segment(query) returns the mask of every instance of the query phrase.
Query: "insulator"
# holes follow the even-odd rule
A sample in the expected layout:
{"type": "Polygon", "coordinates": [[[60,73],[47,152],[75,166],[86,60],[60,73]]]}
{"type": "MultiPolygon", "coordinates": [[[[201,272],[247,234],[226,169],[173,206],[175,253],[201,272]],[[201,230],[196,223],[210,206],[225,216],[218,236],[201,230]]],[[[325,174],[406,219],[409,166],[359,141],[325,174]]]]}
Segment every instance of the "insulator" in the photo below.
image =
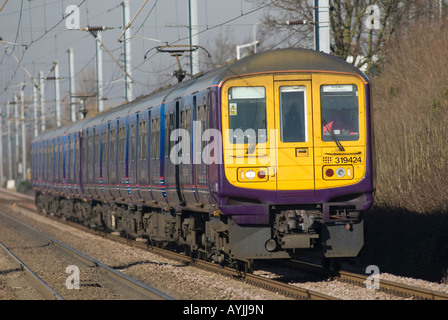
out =
{"type": "Polygon", "coordinates": [[[307,20],[295,20],[293,21],[288,21],[287,20],[286,25],[303,25],[307,24],[307,20]]]}
{"type": "Polygon", "coordinates": [[[89,26],[87,27],[88,31],[93,32],[100,31],[104,31],[106,28],[103,26],[89,26]]]}

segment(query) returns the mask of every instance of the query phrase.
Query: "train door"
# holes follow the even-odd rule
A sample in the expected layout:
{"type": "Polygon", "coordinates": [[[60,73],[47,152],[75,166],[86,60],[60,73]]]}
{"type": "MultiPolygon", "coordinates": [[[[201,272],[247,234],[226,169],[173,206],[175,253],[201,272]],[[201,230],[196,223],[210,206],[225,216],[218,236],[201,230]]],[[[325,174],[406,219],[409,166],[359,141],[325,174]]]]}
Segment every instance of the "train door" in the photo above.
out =
{"type": "Polygon", "coordinates": [[[277,171],[276,178],[278,198],[299,197],[305,197],[314,196],[315,189],[313,123],[312,110],[312,93],[310,80],[299,80],[279,79],[274,79],[274,88],[275,120],[277,147],[277,171]]]}

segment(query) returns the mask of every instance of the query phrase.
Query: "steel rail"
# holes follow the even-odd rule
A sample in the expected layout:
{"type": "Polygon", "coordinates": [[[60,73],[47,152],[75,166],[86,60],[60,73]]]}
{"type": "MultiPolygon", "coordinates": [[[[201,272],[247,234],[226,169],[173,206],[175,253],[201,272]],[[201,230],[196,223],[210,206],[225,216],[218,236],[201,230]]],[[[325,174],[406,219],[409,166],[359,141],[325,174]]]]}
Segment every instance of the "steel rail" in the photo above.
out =
{"type": "MultiPolygon", "coordinates": [[[[448,300],[448,294],[428,289],[413,286],[405,284],[382,279],[381,278],[381,274],[378,274],[378,282],[380,286],[380,290],[397,294],[417,297],[426,300],[448,300]]],[[[367,282],[369,276],[354,273],[345,271],[339,271],[338,275],[341,280],[349,282],[354,282],[363,284],[367,282]]]]}
{"type": "MultiPolygon", "coordinates": [[[[379,286],[379,290],[393,294],[398,295],[410,296],[428,300],[448,300],[448,294],[428,289],[413,286],[402,283],[381,279],[381,274],[378,274],[377,277],[379,286]]],[[[341,270],[334,272],[334,277],[336,277],[343,281],[351,283],[356,283],[364,286],[371,276],[345,271],[341,270]]],[[[301,261],[291,261],[291,265],[314,272],[325,272],[321,266],[301,261]]]]}
{"type": "Polygon", "coordinates": [[[30,284],[35,288],[42,297],[47,300],[66,300],[62,296],[53,289],[44,281],[27,266],[16,256],[7,248],[4,244],[0,243],[0,247],[19,265],[21,270],[24,271],[30,284]]]}
{"type": "Polygon", "coordinates": [[[122,273],[92,258],[87,256],[76,250],[58,241],[34,228],[20,221],[1,212],[0,215],[7,218],[24,227],[32,231],[41,237],[69,253],[79,260],[90,266],[95,267],[102,273],[109,277],[113,281],[119,284],[143,299],[158,300],[174,300],[173,298],[145,284],[122,273]]]}

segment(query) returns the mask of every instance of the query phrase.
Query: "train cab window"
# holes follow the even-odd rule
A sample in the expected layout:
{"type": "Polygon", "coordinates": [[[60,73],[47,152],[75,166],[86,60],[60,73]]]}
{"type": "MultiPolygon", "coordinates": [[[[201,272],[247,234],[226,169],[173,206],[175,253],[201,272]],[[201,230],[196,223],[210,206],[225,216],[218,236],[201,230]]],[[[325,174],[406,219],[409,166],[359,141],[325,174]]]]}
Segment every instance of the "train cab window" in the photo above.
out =
{"type": "Polygon", "coordinates": [[[322,141],[331,141],[336,139],[339,141],[359,141],[359,108],[358,89],[356,85],[323,85],[321,89],[322,141]]]}
{"type": "Polygon", "coordinates": [[[259,143],[266,143],[266,89],[263,87],[234,87],[229,89],[229,116],[230,142],[234,144],[252,143],[256,138],[259,143]]]}
{"type": "Polygon", "coordinates": [[[289,143],[306,142],[308,139],[307,135],[308,131],[307,127],[306,86],[285,86],[280,88],[279,95],[280,106],[281,136],[281,141],[285,143],[289,143]]]}

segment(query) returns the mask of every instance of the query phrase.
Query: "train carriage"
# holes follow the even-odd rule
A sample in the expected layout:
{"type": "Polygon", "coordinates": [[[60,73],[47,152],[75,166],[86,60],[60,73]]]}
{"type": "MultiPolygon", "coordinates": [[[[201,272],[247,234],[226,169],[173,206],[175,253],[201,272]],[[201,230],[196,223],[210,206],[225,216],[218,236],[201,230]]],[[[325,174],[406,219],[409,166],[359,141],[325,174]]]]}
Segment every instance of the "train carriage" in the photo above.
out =
{"type": "Polygon", "coordinates": [[[363,73],[339,58],[309,50],[299,49],[281,49],[253,55],[142,98],[71,126],[44,133],[32,141],[33,149],[43,156],[33,157],[33,168],[42,168],[33,179],[37,203],[45,193],[46,204],[38,206],[42,210],[52,210],[95,227],[143,238],[159,245],[175,244],[186,249],[188,253],[219,262],[241,260],[288,258],[298,255],[310,255],[328,258],[352,257],[358,255],[363,245],[362,213],[373,204],[374,174],[370,94],[369,80],[363,73]],[[58,206],[62,199],[71,201],[72,205],[58,206]],[[72,191],[78,181],[80,188],[77,193],[72,191]],[[52,162],[57,147],[58,162],[52,162]],[[53,183],[51,189],[44,188],[47,182],[53,183]]]}

